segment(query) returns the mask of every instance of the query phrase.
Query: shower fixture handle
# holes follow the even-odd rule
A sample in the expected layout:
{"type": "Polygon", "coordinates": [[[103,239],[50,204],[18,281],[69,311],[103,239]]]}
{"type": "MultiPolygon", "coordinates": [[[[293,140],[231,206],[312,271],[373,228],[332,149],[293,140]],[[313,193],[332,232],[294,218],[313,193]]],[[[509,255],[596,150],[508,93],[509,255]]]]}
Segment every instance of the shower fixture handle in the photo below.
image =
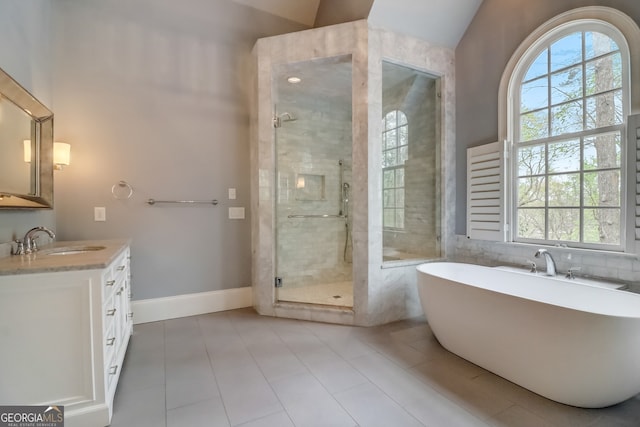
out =
{"type": "Polygon", "coordinates": [[[273,124],[274,128],[280,128],[282,125],[282,123],[287,122],[295,121],[298,119],[292,113],[286,112],[284,112],[280,114],[274,114],[273,119],[273,124]]]}

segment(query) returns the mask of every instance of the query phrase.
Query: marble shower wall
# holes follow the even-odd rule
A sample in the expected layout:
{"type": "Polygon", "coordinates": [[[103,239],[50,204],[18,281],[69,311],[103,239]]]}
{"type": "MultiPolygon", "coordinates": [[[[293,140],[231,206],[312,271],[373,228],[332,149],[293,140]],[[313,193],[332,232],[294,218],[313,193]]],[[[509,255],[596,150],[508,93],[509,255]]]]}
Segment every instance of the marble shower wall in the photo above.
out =
{"type": "MultiPolygon", "coordinates": [[[[311,308],[294,304],[276,303],[276,295],[273,283],[276,272],[276,231],[277,187],[280,183],[275,166],[275,135],[272,123],[273,108],[281,101],[273,91],[273,82],[278,70],[285,65],[326,58],[348,56],[352,58],[352,76],[350,88],[366,88],[366,47],[367,27],[366,20],[315,29],[257,40],[253,50],[255,71],[254,89],[251,116],[251,165],[252,209],[252,274],[254,294],[254,307],[261,314],[275,316],[308,319],[312,314],[314,320],[352,324],[354,320],[353,310],[337,310],[311,308]]],[[[354,151],[340,152],[347,159],[352,158],[351,178],[345,175],[345,180],[351,179],[352,194],[351,209],[354,213],[353,224],[358,221],[355,213],[366,199],[366,183],[359,182],[366,176],[367,163],[357,163],[352,159],[356,145],[366,145],[366,115],[364,130],[356,122],[359,115],[357,105],[366,105],[366,90],[349,89],[352,93],[352,111],[353,123],[349,124],[354,151]]],[[[305,120],[315,120],[324,108],[318,105],[309,107],[285,106],[299,116],[298,121],[282,123],[292,129],[305,120]]],[[[309,260],[316,259],[320,264],[325,261],[312,244],[298,249],[299,255],[309,260]]],[[[326,168],[326,173],[317,173],[328,177],[330,165],[317,163],[317,168],[326,168]]],[[[307,206],[312,211],[332,207],[328,205],[307,206]]],[[[353,282],[366,283],[366,279],[358,278],[358,273],[354,270],[353,282]]],[[[281,114],[286,108],[278,108],[281,114]]],[[[309,163],[310,171],[314,167],[309,163]]],[[[341,253],[334,249],[334,254],[341,253]]]]}
{"type": "MultiPolygon", "coordinates": [[[[368,96],[370,101],[368,107],[368,130],[369,134],[368,155],[368,184],[367,270],[367,302],[365,314],[356,312],[356,320],[364,319],[363,324],[381,324],[422,314],[416,290],[416,262],[395,262],[391,265],[382,262],[383,244],[382,233],[382,172],[381,167],[382,135],[382,60],[387,61],[419,70],[437,78],[436,90],[440,95],[440,103],[436,103],[436,133],[439,137],[440,151],[437,156],[439,167],[439,181],[435,188],[434,197],[440,200],[439,210],[442,257],[452,251],[455,214],[455,65],[453,50],[432,45],[425,41],[379,28],[370,27],[368,35],[368,96]]],[[[359,255],[355,246],[354,259],[359,255]]]]}

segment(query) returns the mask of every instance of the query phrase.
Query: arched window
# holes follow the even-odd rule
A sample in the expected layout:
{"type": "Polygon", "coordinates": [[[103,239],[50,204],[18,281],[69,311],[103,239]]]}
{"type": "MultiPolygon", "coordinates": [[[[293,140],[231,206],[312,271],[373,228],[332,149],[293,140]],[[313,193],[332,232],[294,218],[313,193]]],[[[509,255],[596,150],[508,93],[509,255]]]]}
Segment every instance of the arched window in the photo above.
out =
{"type": "Polygon", "coordinates": [[[517,61],[509,82],[508,95],[509,99],[507,133],[511,146],[511,231],[513,241],[549,244],[564,244],[575,247],[621,250],[624,246],[626,198],[626,119],[630,109],[631,90],[630,81],[630,56],[627,42],[621,31],[609,22],[591,18],[564,20],[535,38],[517,61]]]}
{"type": "Polygon", "coordinates": [[[408,157],[408,123],[406,115],[402,111],[394,110],[386,114],[383,120],[382,145],[383,193],[383,228],[388,229],[405,229],[405,169],[404,164],[408,157]]]}

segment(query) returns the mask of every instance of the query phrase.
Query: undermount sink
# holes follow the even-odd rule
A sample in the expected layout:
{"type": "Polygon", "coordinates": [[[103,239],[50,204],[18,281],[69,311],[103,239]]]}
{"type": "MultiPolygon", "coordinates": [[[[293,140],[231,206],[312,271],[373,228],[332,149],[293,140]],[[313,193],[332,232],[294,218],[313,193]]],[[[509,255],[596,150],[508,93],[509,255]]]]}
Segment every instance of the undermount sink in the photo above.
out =
{"type": "Polygon", "coordinates": [[[41,251],[41,253],[48,255],[71,255],[84,253],[98,251],[102,250],[106,248],[105,246],[71,246],[69,247],[60,247],[41,251]]]}

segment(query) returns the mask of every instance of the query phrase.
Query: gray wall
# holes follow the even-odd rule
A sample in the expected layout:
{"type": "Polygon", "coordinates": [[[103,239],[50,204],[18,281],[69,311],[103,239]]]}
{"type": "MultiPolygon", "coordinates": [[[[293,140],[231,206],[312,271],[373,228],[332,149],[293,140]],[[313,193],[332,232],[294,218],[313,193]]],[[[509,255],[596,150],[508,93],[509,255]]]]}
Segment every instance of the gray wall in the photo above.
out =
{"type": "Polygon", "coordinates": [[[179,2],[167,0],[87,0],[57,0],[54,4],[54,54],[53,77],[56,123],[55,138],[72,144],[71,165],[56,176],[56,229],[60,240],[131,237],[134,300],[250,286],[249,137],[248,73],[251,47],[259,37],[300,30],[299,25],[226,0],[187,0],[179,2]],[[149,198],[169,200],[200,199],[219,199],[220,205],[183,206],[146,205],[149,198]],[[127,181],[135,190],[129,200],[116,200],[110,190],[121,180],[127,181]],[[230,206],[246,207],[246,220],[228,220],[228,210],[230,206]],[[106,207],[106,222],[93,222],[94,207],[106,207]],[[228,200],[227,188],[237,188],[237,200],[228,200]]]}
{"type": "Polygon", "coordinates": [[[498,137],[498,92],[501,76],[508,61],[521,42],[534,30],[552,17],[571,9],[593,5],[614,7],[625,13],[640,24],[640,2],[636,0],[540,0],[533,2],[526,0],[484,0],[478,11],[456,49],[456,73],[457,105],[456,110],[457,160],[456,234],[466,234],[466,148],[472,146],[495,141],[498,137]]]}
{"type": "MultiPolygon", "coordinates": [[[[51,28],[51,7],[52,3],[48,0],[32,0],[28,1],[0,1],[0,67],[11,76],[49,108],[53,108],[52,97],[50,40],[51,28]]],[[[4,244],[24,235],[26,231],[34,225],[54,226],[55,220],[54,210],[24,211],[9,211],[1,210],[0,215],[0,247],[4,248],[9,246],[4,244]]]]}

